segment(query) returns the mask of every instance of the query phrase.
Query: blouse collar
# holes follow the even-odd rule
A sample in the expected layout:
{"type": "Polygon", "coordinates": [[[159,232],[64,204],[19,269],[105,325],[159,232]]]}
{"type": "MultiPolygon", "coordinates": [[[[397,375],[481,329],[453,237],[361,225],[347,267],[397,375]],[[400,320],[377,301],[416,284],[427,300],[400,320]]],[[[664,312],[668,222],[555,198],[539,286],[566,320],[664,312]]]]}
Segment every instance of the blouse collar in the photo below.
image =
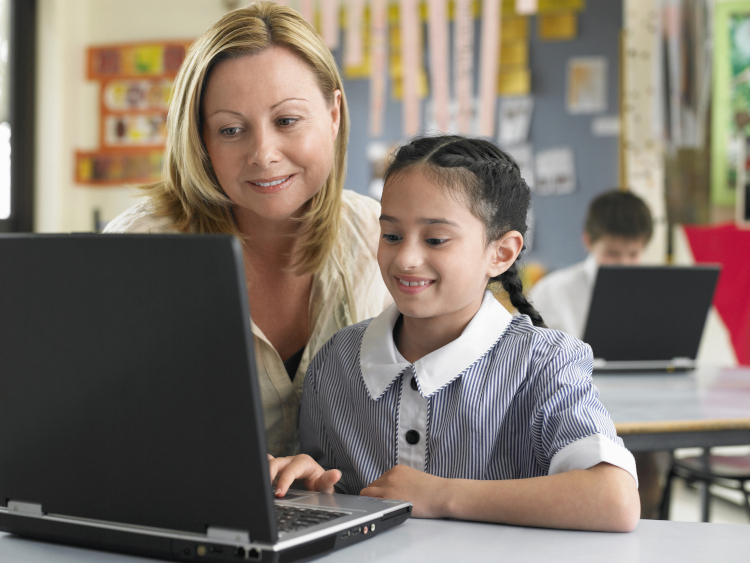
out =
{"type": "MultiPolygon", "coordinates": [[[[423,357],[413,364],[415,376],[420,394],[426,398],[451,382],[486,353],[499,339],[512,319],[512,315],[497,301],[491,292],[487,289],[480,307],[459,338],[423,357]]],[[[412,365],[402,359],[397,359],[393,330],[400,314],[394,303],[371,321],[364,333],[361,346],[360,361],[361,373],[371,398],[375,400],[379,399],[397,377],[412,365]]]]}

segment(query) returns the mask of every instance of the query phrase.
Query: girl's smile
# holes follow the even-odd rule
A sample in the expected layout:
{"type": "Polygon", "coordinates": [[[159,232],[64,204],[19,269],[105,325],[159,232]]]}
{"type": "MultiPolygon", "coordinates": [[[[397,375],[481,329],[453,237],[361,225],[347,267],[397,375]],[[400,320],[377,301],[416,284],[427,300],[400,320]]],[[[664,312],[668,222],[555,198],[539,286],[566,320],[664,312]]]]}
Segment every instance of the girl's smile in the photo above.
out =
{"type": "Polygon", "coordinates": [[[428,279],[411,276],[401,275],[403,276],[394,276],[398,282],[398,289],[404,293],[411,294],[415,294],[425,290],[433,284],[435,280],[428,279]]]}

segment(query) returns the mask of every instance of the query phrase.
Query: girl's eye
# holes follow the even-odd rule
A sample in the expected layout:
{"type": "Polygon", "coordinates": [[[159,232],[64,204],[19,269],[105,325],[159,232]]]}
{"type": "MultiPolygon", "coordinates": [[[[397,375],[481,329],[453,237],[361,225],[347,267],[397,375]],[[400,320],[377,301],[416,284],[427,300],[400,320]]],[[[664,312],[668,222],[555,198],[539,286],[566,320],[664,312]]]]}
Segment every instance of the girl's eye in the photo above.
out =
{"type": "Polygon", "coordinates": [[[401,238],[400,236],[391,234],[384,234],[383,233],[382,238],[389,242],[397,242],[402,239],[401,238]]]}
{"type": "Polygon", "coordinates": [[[430,239],[426,239],[427,244],[431,245],[432,246],[438,246],[446,242],[448,240],[446,239],[428,238],[430,239]]]}
{"type": "Polygon", "coordinates": [[[228,127],[220,130],[220,133],[225,136],[230,137],[236,136],[240,129],[239,127],[228,127]]]}
{"type": "Polygon", "coordinates": [[[282,117],[277,120],[277,124],[283,127],[287,127],[292,125],[298,121],[298,119],[297,118],[287,117],[282,117]]]}

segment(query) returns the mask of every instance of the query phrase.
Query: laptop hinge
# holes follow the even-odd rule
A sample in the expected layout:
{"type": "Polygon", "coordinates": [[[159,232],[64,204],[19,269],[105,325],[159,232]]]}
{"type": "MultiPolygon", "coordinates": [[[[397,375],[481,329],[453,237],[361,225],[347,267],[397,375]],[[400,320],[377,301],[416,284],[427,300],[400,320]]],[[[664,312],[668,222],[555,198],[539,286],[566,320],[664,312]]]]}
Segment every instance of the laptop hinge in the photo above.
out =
{"type": "Polygon", "coordinates": [[[41,504],[9,500],[7,506],[9,513],[26,516],[39,517],[43,517],[44,515],[41,504]]]}
{"type": "Polygon", "coordinates": [[[220,540],[231,542],[250,543],[249,531],[238,530],[209,526],[207,529],[207,537],[211,539],[220,540]]]}
{"type": "Polygon", "coordinates": [[[695,366],[695,361],[689,358],[685,357],[675,357],[670,361],[671,366],[677,368],[691,368],[695,366]]]}

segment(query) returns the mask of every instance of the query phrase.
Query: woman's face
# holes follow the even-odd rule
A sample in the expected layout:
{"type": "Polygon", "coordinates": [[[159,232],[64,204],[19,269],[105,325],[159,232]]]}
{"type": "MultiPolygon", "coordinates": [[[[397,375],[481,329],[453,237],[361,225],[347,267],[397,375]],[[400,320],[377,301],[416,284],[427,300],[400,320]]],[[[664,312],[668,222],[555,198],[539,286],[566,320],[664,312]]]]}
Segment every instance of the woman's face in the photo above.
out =
{"type": "Polygon", "coordinates": [[[244,219],[282,221],[301,216],[306,203],[320,190],[331,171],[340,119],[340,91],[335,90],[333,105],[325,99],[309,66],[292,51],[280,47],[271,47],[258,54],[227,60],[216,65],[211,72],[202,101],[203,139],[220,186],[235,205],[235,214],[245,215],[244,219]]]}

